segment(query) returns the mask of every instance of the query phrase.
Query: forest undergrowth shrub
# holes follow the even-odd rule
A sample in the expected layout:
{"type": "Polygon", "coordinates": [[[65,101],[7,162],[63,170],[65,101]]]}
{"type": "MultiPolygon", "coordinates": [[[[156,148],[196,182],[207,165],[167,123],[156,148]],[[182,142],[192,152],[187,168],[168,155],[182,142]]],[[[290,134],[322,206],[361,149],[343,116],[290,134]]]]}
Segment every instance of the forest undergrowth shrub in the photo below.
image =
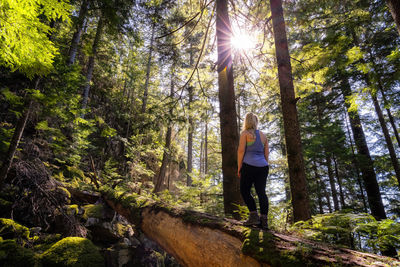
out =
{"type": "Polygon", "coordinates": [[[181,207],[208,213],[219,216],[223,216],[224,214],[222,194],[222,185],[219,183],[215,183],[212,175],[200,175],[199,173],[193,172],[192,179],[192,186],[187,186],[185,181],[178,181],[176,185],[178,189],[178,194],[172,194],[167,190],[163,192],[160,196],[161,200],[166,201],[172,204],[177,205],[181,207]]]}
{"type": "Polygon", "coordinates": [[[294,224],[290,229],[300,235],[309,239],[332,244],[344,246],[354,249],[376,253],[389,247],[393,247],[400,250],[400,224],[394,220],[388,219],[378,221],[371,215],[363,213],[358,215],[349,211],[342,211],[326,214],[320,214],[313,216],[309,221],[301,221],[294,224]]]}

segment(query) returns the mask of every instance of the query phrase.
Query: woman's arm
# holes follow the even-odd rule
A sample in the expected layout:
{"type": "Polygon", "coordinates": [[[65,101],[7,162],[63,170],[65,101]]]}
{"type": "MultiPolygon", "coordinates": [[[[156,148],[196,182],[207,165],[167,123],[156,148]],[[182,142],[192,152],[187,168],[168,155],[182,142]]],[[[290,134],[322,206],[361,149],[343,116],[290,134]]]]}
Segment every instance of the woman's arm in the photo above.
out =
{"type": "Polygon", "coordinates": [[[261,140],[264,145],[264,155],[267,162],[269,162],[269,146],[268,141],[265,135],[265,134],[260,131],[260,134],[261,140]]]}
{"type": "Polygon", "coordinates": [[[265,136],[264,151],[264,155],[267,162],[269,163],[269,146],[267,138],[265,136]]]}
{"type": "Polygon", "coordinates": [[[237,154],[238,173],[238,175],[239,179],[240,177],[240,172],[242,165],[243,160],[246,146],[246,134],[244,133],[242,133],[240,137],[238,149],[237,154]]]}

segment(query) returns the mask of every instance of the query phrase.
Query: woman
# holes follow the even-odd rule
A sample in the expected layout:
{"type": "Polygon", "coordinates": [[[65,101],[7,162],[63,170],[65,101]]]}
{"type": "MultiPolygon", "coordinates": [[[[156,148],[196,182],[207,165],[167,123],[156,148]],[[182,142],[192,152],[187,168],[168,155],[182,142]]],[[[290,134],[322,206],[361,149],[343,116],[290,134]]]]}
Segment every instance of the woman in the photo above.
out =
{"type": "Polygon", "coordinates": [[[261,131],[257,130],[258,120],[257,116],[252,113],[247,113],[245,119],[242,132],[240,138],[238,150],[238,175],[240,179],[240,192],[250,212],[249,218],[243,225],[257,225],[261,223],[262,228],[268,229],[268,222],[267,218],[268,210],[268,199],[265,192],[266,182],[269,170],[268,162],[269,152],[268,142],[266,136],[261,131]],[[259,200],[261,217],[259,217],[254,199],[251,194],[251,188],[253,183],[259,200]]]}

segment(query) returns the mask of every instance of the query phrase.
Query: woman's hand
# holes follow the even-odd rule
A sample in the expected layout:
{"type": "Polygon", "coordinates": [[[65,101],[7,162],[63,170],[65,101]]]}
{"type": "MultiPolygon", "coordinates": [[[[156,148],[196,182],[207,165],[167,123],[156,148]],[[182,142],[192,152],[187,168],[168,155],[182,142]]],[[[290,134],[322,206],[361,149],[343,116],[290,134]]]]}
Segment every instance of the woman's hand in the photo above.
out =
{"type": "Polygon", "coordinates": [[[238,169],[237,173],[239,180],[241,178],[240,169],[238,169]]]}

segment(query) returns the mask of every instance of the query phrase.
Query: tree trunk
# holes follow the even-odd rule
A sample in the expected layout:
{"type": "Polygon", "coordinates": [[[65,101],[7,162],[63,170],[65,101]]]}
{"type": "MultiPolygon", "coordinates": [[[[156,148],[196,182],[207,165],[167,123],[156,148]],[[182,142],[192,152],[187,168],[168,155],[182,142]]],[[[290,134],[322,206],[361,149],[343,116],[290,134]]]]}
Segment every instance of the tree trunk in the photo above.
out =
{"type": "Polygon", "coordinates": [[[108,205],[140,229],[149,238],[156,242],[166,251],[173,256],[183,266],[218,266],[222,267],[302,266],[371,266],[371,262],[375,266],[399,266],[399,260],[363,252],[354,251],[346,248],[335,247],[321,243],[314,242],[291,235],[278,233],[274,231],[262,231],[258,229],[244,227],[236,221],[231,219],[224,219],[207,214],[193,211],[166,207],[150,200],[144,205],[138,205],[132,195],[126,194],[118,195],[111,189],[102,191],[102,195],[108,205]]]}
{"type": "MultiPolygon", "coordinates": [[[[172,122],[173,121],[169,120],[168,125],[165,142],[165,144],[162,161],[158,176],[156,179],[156,183],[153,192],[155,193],[160,192],[165,180],[166,172],[167,167],[170,161],[170,151],[172,135],[172,122]]],[[[171,100],[174,96],[174,88],[175,84],[174,81],[175,77],[174,74],[174,70],[173,69],[171,75],[170,96],[171,100]]],[[[169,110],[169,114],[170,118],[172,117],[173,113],[173,109],[172,106],[169,110]]],[[[169,179],[167,186],[169,190],[169,179]]]]}
{"type": "Polygon", "coordinates": [[[200,151],[199,164],[199,172],[201,176],[204,172],[204,133],[201,133],[200,151]]]}
{"type": "Polygon", "coordinates": [[[371,93],[370,93],[379,122],[382,129],[389,153],[396,176],[398,183],[399,189],[400,187],[400,168],[398,160],[396,156],[396,154],[390,135],[381,109],[377,98],[375,94],[371,93]]]}
{"type": "Polygon", "coordinates": [[[294,221],[306,220],[311,218],[306,178],[303,159],[301,141],[294,90],[291,66],[284,19],[283,15],[282,0],[270,0],[272,18],[278,71],[284,125],[287,153],[292,200],[294,221]]]}
{"type": "Polygon", "coordinates": [[[364,189],[362,183],[362,181],[360,175],[360,168],[359,168],[357,159],[355,154],[353,142],[350,131],[347,118],[347,114],[346,111],[344,115],[345,117],[345,122],[348,136],[349,136],[351,151],[352,149],[352,164],[353,164],[356,171],[356,179],[359,186],[364,209],[364,212],[368,213],[368,208],[364,193],[364,189]]]}
{"type": "MultiPolygon", "coordinates": [[[[25,100],[25,109],[22,114],[17,123],[9,146],[8,151],[4,160],[2,166],[0,170],[0,189],[7,176],[10,169],[17,149],[25,128],[27,122],[29,117],[32,110],[33,100],[30,95],[26,95],[25,100]]],[[[35,84],[35,89],[38,89],[40,79],[36,77],[35,84]]]]}
{"type": "Polygon", "coordinates": [[[74,64],[82,32],[83,32],[84,23],[85,21],[89,6],[89,1],[87,0],[83,0],[81,6],[78,17],[78,20],[76,24],[75,32],[74,32],[70,47],[69,49],[68,60],[67,64],[70,65],[74,64]]]}
{"type": "Polygon", "coordinates": [[[167,129],[167,133],[166,134],[164,151],[163,155],[162,162],[159,172],[159,173],[156,179],[156,183],[153,192],[156,193],[160,192],[164,183],[166,172],[167,166],[169,161],[170,153],[169,149],[170,150],[172,131],[172,127],[169,125],[167,129]]]}
{"type": "Polygon", "coordinates": [[[153,46],[155,30],[155,24],[153,21],[152,26],[151,35],[149,51],[148,60],[146,70],[146,78],[144,88],[143,100],[142,101],[141,113],[145,113],[146,112],[148,96],[148,91],[150,75],[151,67],[152,56],[153,50],[153,46]]]}
{"type": "Polygon", "coordinates": [[[192,186],[192,179],[191,174],[192,176],[193,158],[193,125],[193,120],[191,112],[191,106],[193,99],[193,87],[189,85],[188,88],[188,93],[189,97],[188,102],[188,111],[189,115],[188,122],[188,141],[187,162],[187,186],[192,186]]]}
{"type": "Polygon", "coordinates": [[[323,214],[324,213],[323,210],[322,193],[321,184],[322,183],[318,173],[317,171],[317,167],[315,162],[314,161],[313,166],[314,176],[317,187],[317,195],[319,210],[319,214],[323,214]]]}
{"type": "Polygon", "coordinates": [[[384,102],[385,107],[391,125],[396,139],[399,147],[400,149],[400,137],[398,132],[396,126],[394,119],[392,115],[389,107],[388,106],[388,102],[387,102],[385,94],[381,84],[380,80],[378,80],[378,86],[380,91],[382,95],[382,98],[384,102]]]}
{"type": "Polygon", "coordinates": [[[86,81],[85,85],[83,98],[82,107],[84,110],[87,106],[88,100],[90,87],[90,83],[92,79],[94,69],[95,59],[96,55],[97,57],[97,52],[101,37],[103,32],[104,24],[103,14],[102,13],[99,19],[95,36],[90,57],[89,58],[86,77],[86,81]]]}
{"type": "Polygon", "coordinates": [[[329,182],[330,184],[332,195],[334,206],[334,210],[337,211],[340,209],[339,206],[339,202],[338,200],[336,187],[335,183],[332,169],[331,164],[331,158],[332,157],[328,156],[326,158],[326,164],[328,171],[329,182]]]}
{"type": "Polygon", "coordinates": [[[205,128],[205,134],[204,151],[204,174],[207,174],[208,172],[208,122],[206,119],[205,128]]]}
{"type": "Polygon", "coordinates": [[[396,24],[397,29],[400,35],[400,1],[398,0],[386,0],[388,6],[394,20],[396,24]]]}
{"type": "Polygon", "coordinates": [[[224,210],[226,215],[231,215],[238,218],[238,214],[233,212],[238,208],[234,204],[242,204],[239,188],[239,180],[237,176],[237,156],[238,134],[236,114],[232,63],[230,42],[231,32],[231,27],[228,12],[227,0],[217,0],[217,11],[216,28],[218,52],[218,76],[220,112],[219,111],[220,120],[222,156],[223,189],[224,203],[224,210]]]}
{"type": "MultiPolygon", "coordinates": [[[[386,215],[382,201],[381,195],[375,172],[373,167],[373,163],[366,140],[359,115],[357,111],[349,111],[350,105],[346,100],[345,103],[349,117],[350,125],[352,130],[355,143],[358,153],[358,161],[367,194],[368,200],[369,205],[371,210],[371,214],[378,220],[386,219],[386,215]]],[[[351,96],[351,89],[347,78],[344,78],[342,82],[341,90],[345,100],[351,96]]]]}
{"type": "Polygon", "coordinates": [[[339,188],[339,192],[341,207],[341,209],[345,209],[346,207],[346,205],[344,199],[344,195],[341,180],[339,174],[337,161],[334,155],[333,158],[335,173],[336,177],[339,188]]]}

